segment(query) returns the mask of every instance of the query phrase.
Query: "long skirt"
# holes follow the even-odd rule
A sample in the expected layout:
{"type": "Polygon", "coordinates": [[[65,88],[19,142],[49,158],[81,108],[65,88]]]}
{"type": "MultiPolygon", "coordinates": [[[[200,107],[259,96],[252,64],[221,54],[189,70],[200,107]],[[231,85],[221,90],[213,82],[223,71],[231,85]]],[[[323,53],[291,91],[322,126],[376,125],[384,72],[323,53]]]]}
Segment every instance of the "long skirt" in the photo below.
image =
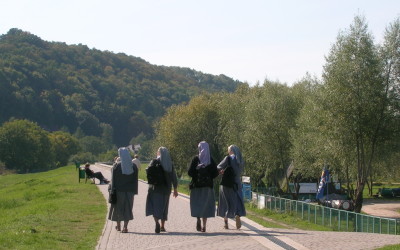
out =
{"type": "Polygon", "coordinates": [[[147,197],[146,204],[146,216],[148,216],[153,215],[155,218],[163,220],[167,220],[168,218],[168,213],[170,194],[165,194],[157,192],[151,191],[149,190],[147,197]]]}
{"type": "Polygon", "coordinates": [[[241,188],[240,189],[236,191],[232,188],[226,187],[221,185],[220,187],[219,196],[219,200],[218,204],[217,215],[221,217],[233,218],[237,215],[240,216],[244,216],[246,215],[246,211],[244,205],[241,188]]]}
{"type": "Polygon", "coordinates": [[[117,192],[117,200],[116,204],[111,204],[109,212],[108,219],[114,221],[126,221],[134,219],[132,210],[133,210],[134,197],[134,193],[132,192],[117,192]]]}
{"type": "Polygon", "coordinates": [[[199,217],[204,218],[215,217],[215,201],[214,192],[212,188],[208,187],[204,187],[200,188],[197,188],[191,189],[190,196],[190,200],[191,216],[194,217],[199,217]]]}

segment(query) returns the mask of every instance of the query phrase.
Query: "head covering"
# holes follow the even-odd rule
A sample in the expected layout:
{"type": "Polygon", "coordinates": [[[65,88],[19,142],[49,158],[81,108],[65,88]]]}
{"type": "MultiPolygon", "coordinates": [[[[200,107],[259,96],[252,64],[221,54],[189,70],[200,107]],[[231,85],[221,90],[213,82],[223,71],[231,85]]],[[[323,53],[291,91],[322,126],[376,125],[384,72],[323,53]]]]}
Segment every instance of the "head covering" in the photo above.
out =
{"type": "Polygon", "coordinates": [[[160,147],[158,150],[160,153],[160,161],[162,166],[164,170],[164,171],[168,172],[172,172],[172,162],[168,149],[164,147],[160,147]]]}
{"type": "Polygon", "coordinates": [[[236,160],[239,165],[239,166],[243,167],[244,163],[242,156],[242,155],[238,146],[234,145],[230,145],[228,148],[230,152],[231,150],[235,156],[236,160]]]}
{"type": "Polygon", "coordinates": [[[133,168],[132,159],[131,157],[128,149],[124,147],[122,147],[118,149],[118,151],[119,157],[121,161],[121,166],[122,174],[127,175],[129,175],[133,173],[134,172],[133,168]]]}
{"type": "Polygon", "coordinates": [[[201,141],[198,145],[199,153],[198,158],[199,156],[200,164],[204,167],[209,165],[211,161],[210,158],[210,154],[209,145],[207,142],[203,141],[201,141]]]}

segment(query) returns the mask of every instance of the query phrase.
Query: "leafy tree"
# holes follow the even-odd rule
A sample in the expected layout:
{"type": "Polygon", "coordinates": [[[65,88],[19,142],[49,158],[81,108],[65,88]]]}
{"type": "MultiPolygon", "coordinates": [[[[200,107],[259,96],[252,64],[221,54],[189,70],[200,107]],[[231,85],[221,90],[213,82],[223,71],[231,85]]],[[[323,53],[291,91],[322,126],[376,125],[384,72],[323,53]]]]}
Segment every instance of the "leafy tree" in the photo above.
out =
{"type": "Polygon", "coordinates": [[[31,172],[29,171],[48,169],[54,165],[54,156],[51,150],[51,143],[48,136],[48,133],[42,129],[35,123],[25,120],[16,120],[4,123],[2,127],[0,127],[0,161],[4,162],[8,169],[15,169],[22,172],[31,172]]]}
{"type": "Polygon", "coordinates": [[[80,153],[73,155],[70,157],[69,161],[72,162],[86,163],[87,162],[92,163],[96,162],[96,156],[89,152],[80,152],[80,153]]]}
{"type": "Polygon", "coordinates": [[[50,133],[49,136],[51,143],[52,147],[52,151],[54,152],[56,162],[57,162],[62,166],[67,165],[69,160],[70,156],[75,154],[78,153],[78,152],[80,148],[79,144],[78,139],[74,137],[70,134],[65,132],[59,131],[55,131],[57,132],[50,133]]]}
{"type": "Polygon", "coordinates": [[[105,145],[101,138],[93,136],[86,136],[84,137],[79,139],[79,143],[81,148],[82,148],[82,152],[87,152],[92,154],[95,156],[99,155],[99,154],[107,151],[108,150],[107,145],[105,145]]]}
{"type": "Polygon", "coordinates": [[[256,94],[250,100],[246,108],[246,127],[243,133],[246,151],[246,159],[252,167],[255,172],[254,177],[255,182],[259,182],[262,177],[266,176],[270,185],[280,187],[286,180],[286,170],[291,162],[290,152],[291,146],[290,130],[294,128],[298,110],[297,104],[288,86],[277,83],[266,81],[263,87],[259,88],[256,94]]]}
{"type": "Polygon", "coordinates": [[[160,121],[157,127],[157,137],[154,144],[155,149],[160,146],[166,146],[170,151],[176,167],[179,176],[187,172],[187,166],[190,162],[191,157],[196,154],[197,146],[199,142],[205,140],[210,144],[211,150],[214,148],[216,134],[218,130],[218,115],[215,104],[213,101],[212,96],[207,95],[201,96],[192,99],[189,104],[185,106],[181,105],[171,107],[166,114],[160,121]]]}
{"type": "MultiPolygon", "coordinates": [[[[234,93],[223,93],[217,96],[216,97],[218,115],[219,119],[217,138],[217,146],[215,149],[218,153],[217,157],[221,159],[226,155],[228,146],[235,144],[243,149],[244,143],[243,138],[246,131],[246,107],[252,96],[257,91],[257,87],[252,89],[242,84],[234,93]]],[[[250,172],[246,172],[246,174],[250,174],[250,172]]],[[[249,170],[246,167],[245,171],[249,170]]]]}
{"type": "Polygon", "coordinates": [[[352,190],[351,183],[356,182],[356,186],[352,194],[356,212],[361,212],[364,186],[373,167],[373,162],[381,137],[388,104],[385,85],[381,75],[382,69],[378,55],[371,36],[368,32],[368,28],[365,19],[361,17],[355,17],[354,22],[346,33],[339,34],[337,42],[333,45],[324,68],[325,96],[326,100],[327,124],[331,125],[330,129],[325,131],[334,145],[329,149],[342,163],[348,176],[348,188],[352,190]]]}

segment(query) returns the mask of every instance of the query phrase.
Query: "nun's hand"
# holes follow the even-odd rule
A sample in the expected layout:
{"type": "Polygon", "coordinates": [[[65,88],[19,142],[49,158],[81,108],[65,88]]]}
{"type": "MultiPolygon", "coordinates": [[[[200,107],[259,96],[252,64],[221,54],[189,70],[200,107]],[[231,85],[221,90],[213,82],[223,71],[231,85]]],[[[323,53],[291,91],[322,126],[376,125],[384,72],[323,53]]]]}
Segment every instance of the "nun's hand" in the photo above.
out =
{"type": "Polygon", "coordinates": [[[224,169],[220,169],[222,170],[219,170],[219,174],[222,175],[224,174],[224,169]]]}
{"type": "Polygon", "coordinates": [[[173,194],[174,197],[176,198],[178,195],[177,189],[174,189],[173,194]]]}

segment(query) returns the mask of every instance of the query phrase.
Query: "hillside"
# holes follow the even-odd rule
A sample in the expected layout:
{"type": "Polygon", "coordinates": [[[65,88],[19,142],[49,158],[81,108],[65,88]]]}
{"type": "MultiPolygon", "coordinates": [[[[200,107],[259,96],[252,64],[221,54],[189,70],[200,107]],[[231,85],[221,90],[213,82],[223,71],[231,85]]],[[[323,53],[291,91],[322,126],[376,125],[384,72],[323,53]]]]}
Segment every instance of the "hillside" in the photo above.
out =
{"type": "Polygon", "coordinates": [[[7,34],[0,36],[0,124],[12,118],[27,119],[36,122],[42,127],[50,131],[62,129],[74,133],[78,130],[85,135],[101,136],[112,127],[113,132],[113,143],[119,146],[127,144],[131,138],[141,133],[151,134],[153,121],[163,115],[166,109],[174,104],[180,104],[201,93],[222,91],[233,92],[241,83],[223,75],[216,76],[200,72],[187,68],[156,66],[151,64],[140,58],[120,53],[116,54],[106,51],[91,49],[84,45],[68,45],[64,43],[44,41],[37,36],[18,29],[11,29],[7,34]]]}

